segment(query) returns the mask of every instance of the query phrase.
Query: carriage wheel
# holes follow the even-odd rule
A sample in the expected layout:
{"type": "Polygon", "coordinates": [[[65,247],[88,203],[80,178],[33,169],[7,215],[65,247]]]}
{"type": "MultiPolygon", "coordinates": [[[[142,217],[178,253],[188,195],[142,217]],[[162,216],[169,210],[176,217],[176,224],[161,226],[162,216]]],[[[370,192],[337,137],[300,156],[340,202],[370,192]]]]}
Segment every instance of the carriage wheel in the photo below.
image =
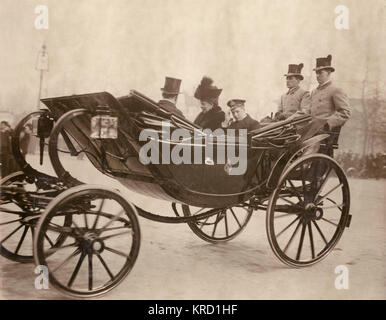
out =
{"type": "Polygon", "coordinates": [[[82,185],[67,190],[50,203],[42,217],[38,222],[34,244],[35,264],[44,265],[48,268],[50,284],[66,294],[77,297],[93,297],[106,293],[118,285],[130,272],[136,260],[140,245],[140,231],[135,208],[122,197],[119,193],[103,187],[93,187],[82,185]],[[51,234],[64,234],[68,237],[65,242],[55,248],[51,248],[45,237],[51,234]],[[56,223],[56,219],[61,216],[71,216],[72,223],[70,227],[62,227],[56,223]]]}
{"type": "MultiPolygon", "coordinates": [[[[33,257],[32,252],[34,231],[39,217],[44,210],[45,206],[50,200],[49,195],[45,193],[43,202],[38,200],[43,200],[36,195],[38,189],[35,183],[28,178],[24,173],[19,171],[9,175],[0,181],[3,191],[1,195],[0,206],[0,254],[5,257],[16,262],[27,263],[33,263],[33,257]]],[[[55,237],[47,238],[52,247],[58,245],[65,240],[65,235],[55,237]]],[[[66,226],[70,225],[71,221],[66,217],[62,217],[61,221],[57,220],[59,224],[66,226]]]]}
{"type": "Polygon", "coordinates": [[[333,249],[342,235],[345,227],[350,223],[349,209],[350,203],[349,187],[345,174],[336,161],[326,155],[318,154],[313,154],[298,159],[288,167],[281,177],[277,187],[271,195],[267,212],[266,226],[269,243],[276,256],[284,263],[290,266],[303,267],[314,264],[327,256],[333,249]]]}
{"type": "MultiPolygon", "coordinates": [[[[219,208],[217,212],[214,215],[202,220],[187,223],[190,229],[200,238],[208,242],[213,243],[225,242],[234,238],[241,233],[249,221],[251,217],[253,210],[254,209],[242,206],[234,206],[236,207],[219,208]]],[[[182,208],[184,216],[190,216],[204,213],[214,209],[194,207],[186,205],[182,205],[182,208]]]]}

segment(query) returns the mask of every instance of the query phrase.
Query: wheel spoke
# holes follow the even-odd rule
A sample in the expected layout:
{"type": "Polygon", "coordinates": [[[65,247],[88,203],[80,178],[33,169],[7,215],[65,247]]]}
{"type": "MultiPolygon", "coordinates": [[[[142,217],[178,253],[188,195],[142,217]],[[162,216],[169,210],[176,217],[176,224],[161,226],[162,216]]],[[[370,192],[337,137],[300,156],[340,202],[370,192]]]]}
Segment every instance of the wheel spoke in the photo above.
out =
{"type": "Polygon", "coordinates": [[[200,227],[198,228],[202,229],[203,227],[209,219],[210,217],[211,216],[207,217],[203,223],[199,222],[200,221],[196,222],[200,224],[200,227]]]}
{"type": "Polygon", "coordinates": [[[299,260],[300,258],[301,253],[304,239],[305,232],[306,228],[306,224],[303,224],[300,238],[298,249],[296,257],[296,260],[299,260]]]}
{"type": "Polygon", "coordinates": [[[312,221],[318,231],[320,235],[324,241],[327,246],[328,244],[328,242],[325,237],[320,228],[316,222],[317,221],[312,221]]]}
{"type": "Polygon", "coordinates": [[[22,224],[19,226],[9,234],[3,239],[0,241],[0,245],[1,244],[7,240],[20,229],[24,226],[22,224]]]}
{"type": "Polygon", "coordinates": [[[299,220],[299,221],[294,232],[291,237],[283,251],[285,254],[291,244],[293,240],[296,235],[301,224],[301,220],[299,220]]]}
{"type": "Polygon", "coordinates": [[[341,204],[336,204],[328,206],[320,207],[323,209],[329,209],[338,208],[341,212],[342,210],[343,203],[341,204]]]}
{"type": "Polygon", "coordinates": [[[29,228],[28,226],[25,226],[23,233],[20,239],[16,249],[14,253],[17,255],[24,240],[26,235],[29,228]]]}
{"type": "Polygon", "coordinates": [[[280,232],[276,235],[274,236],[277,238],[289,228],[299,219],[300,219],[300,216],[297,216],[293,221],[280,232]]]}
{"type": "Polygon", "coordinates": [[[75,246],[78,243],[74,242],[63,246],[50,248],[45,251],[45,256],[48,256],[53,254],[60,250],[75,246]]]}
{"type": "Polygon", "coordinates": [[[215,224],[214,222],[214,227],[212,233],[212,237],[214,237],[215,232],[217,228],[217,225],[220,220],[220,216],[222,212],[221,212],[217,214],[215,224]]]}
{"type": "Polygon", "coordinates": [[[67,285],[70,288],[75,280],[81,266],[86,255],[87,254],[82,253],[75,268],[67,285]]]}
{"type": "Polygon", "coordinates": [[[331,189],[331,190],[324,195],[320,198],[319,197],[318,202],[317,204],[319,205],[322,201],[325,198],[334,191],[338,188],[342,186],[343,184],[344,183],[340,183],[340,184],[331,189]]]}
{"type": "Polygon", "coordinates": [[[301,174],[302,182],[303,191],[304,199],[306,199],[306,192],[305,181],[304,172],[303,165],[300,166],[301,170],[301,174]]]}
{"type": "Polygon", "coordinates": [[[301,203],[303,201],[301,197],[301,196],[296,189],[296,187],[295,187],[290,179],[288,179],[289,185],[290,183],[291,188],[301,203]]]}
{"type": "Polygon", "coordinates": [[[54,232],[56,232],[60,234],[64,234],[71,237],[75,238],[76,236],[76,235],[72,233],[76,230],[70,227],[61,226],[51,222],[50,223],[47,227],[47,230],[54,232]]]}
{"type": "Polygon", "coordinates": [[[315,257],[314,243],[313,238],[311,222],[308,222],[308,226],[310,242],[311,251],[312,259],[316,258],[315,257]]]}
{"type": "Polygon", "coordinates": [[[235,214],[233,209],[231,207],[230,209],[234,218],[239,226],[239,228],[243,228],[242,227],[238,219],[237,218],[236,214],[235,214]]]}
{"type": "Polygon", "coordinates": [[[202,208],[200,209],[191,215],[197,215],[198,214],[206,208],[202,208]]]}
{"type": "Polygon", "coordinates": [[[230,236],[229,235],[228,226],[227,215],[227,211],[225,210],[224,216],[224,220],[226,233],[226,237],[230,236]]]}
{"type": "Polygon", "coordinates": [[[89,253],[88,256],[88,289],[91,291],[93,288],[93,270],[92,257],[93,257],[92,253],[89,253]]]}
{"type": "Polygon", "coordinates": [[[105,269],[106,271],[109,275],[112,281],[114,278],[114,277],[112,273],[108,267],[106,263],[102,257],[97,251],[96,254],[101,263],[105,269]]]}
{"type": "Polygon", "coordinates": [[[328,166],[328,169],[323,180],[320,184],[317,189],[314,197],[314,202],[318,196],[320,192],[323,188],[327,181],[332,170],[332,167],[328,166]]]}
{"type": "Polygon", "coordinates": [[[105,249],[118,255],[128,258],[130,258],[130,255],[127,254],[115,249],[105,246],[105,249]]]}
{"type": "Polygon", "coordinates": [[[133,232],[131,230],[127,230],[127,231],[122,232],[110,235],[109,235],[102,237],[98,238],[101,240],[105,240],[115,237],[126,234],[131,234],[132,236],[133,232]]]}
{"type": "Polygon", "coordinates": [[[335,223],[323,217],[322,216],[321,220],[325,221],[337,227],[338,227],[338,224],[335,223]]]}
{"type": "Polygon", "coordinates": [[[103,198],[100,205],[98,212],[96,213],[96,217],[94,221],[93,225],[91,229],[95,230],[96,229],[100,214],[99,214],[102,210],[104,205],[105,199],[106,198],[103,198]]]}
{"type": "Polygon", "coordinates": [[[47,234],[45,232],[44,236],[50,244],[52,248],[53,246],[54,248],[54,244],[47,234]]]}
{"type": "Polygon", "coordinates": [[[294,206],[298,206],[300,205],[296,204],[293,202],[289,200],[284,198],[283,196],[279,196],[279,198],[290,204],[294,206]]]}
{"type": "Polygon", "coordinates": [[[80,253],[80,251],[78,248],[69,256],[61,263],[55,268],[51,271],[53,273],[57,271],[57,270],[65,265],[73,258],[80,253]]]}
{"type": "Polygon", "coordinates": [[[105,229],[113,223],[118,220],[121,215],[125,212],[124,209],[122,210],[116,215],[100,229],[99,230],[100,233],[104,232],[105,229]]]}
{"type": "Polygon", "coordinates": [[[14,220],[13,220],[2,223],[0,223],[0,225],[5,225],[10,224],[16,222],[18,222],[22,220],[22,218],[14,220]]]}
{"type": "Polygon", "coordinates": [[[4,208],[0,207],[0,212],[7,213],[22,215],[25,214],[23,211],[18,211],[4,208]]]}
{"type": "Polygon", "coordinates": [[[86,229],[88,229],[88,225],[87,214],[86,212],[83,213],[84,219],[84,221],[86,229]]]}
{"type": "Polygon", "coordinates": [[[275,219],[286,217],[292,216],[296,213],[285,213],[285,214],[274,216],[274,220],[275,219]]]}

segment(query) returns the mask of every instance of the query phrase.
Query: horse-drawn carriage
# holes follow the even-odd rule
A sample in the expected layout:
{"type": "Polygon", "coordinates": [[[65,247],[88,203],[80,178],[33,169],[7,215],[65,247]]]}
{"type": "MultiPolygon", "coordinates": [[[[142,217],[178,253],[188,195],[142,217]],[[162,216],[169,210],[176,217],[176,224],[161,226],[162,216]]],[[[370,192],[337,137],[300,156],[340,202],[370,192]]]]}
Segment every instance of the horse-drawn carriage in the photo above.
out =
{"type": "Polygon", "coordinates": [[[243,174],[230,174],[233,165],[217,161],[216,153],[204,154],[208,144],[219,146],[223,140],[208,134],[186,119],[172,114],[161,108],[154,101],[133,90],[128,96],[116,98],[106,92],[46,99],[41,100],[49,109],[35,112],[24,118],[15,129],[13,140],[14,155],[23,170],[2,178],[1,183],[0,252],[3,257],[20,262],[34,262],[47,267],[51,285],[72,296],[89,297],[106,293],[120,283],[130,271],[136,260],[140,245],[140,230],[137,215],[164,223],[186,223],[199,238],[212,243],[228,241],[237,236],[246,226],[255,210],[265,210],[267,236],[274,254],[285,264],[295,267],[309,266],[326,257],[334,248],[351,219],[349,212],[349,186],[343,171],[333,158],[321,153],[307,154],[306,150],[316,143],[324,143],[328,134],[317,134],[321,123],[306,115],[271,124],[247,133],[244,143],[234,140],[233,145],[246,148],[247,167],[243,174]],[[61,158],[61,151],[67,152],[74,156],[84,153],[92,164],[104,174],[117,180],[130,190],[155,198],[171,201],[171,215],[158,215],[140,208],[114,188],[85,184],[70,174],[61,158]],[[147,142],[139,138],[144,129],[162,135],[166,122],[171,132],[181,128],[192,134],[199,132],[202,138],[201,144],[192,139],[161,138],[157,145],[163,151],[183,144],[197,151],[202,163],[143,163],[140,158],[141,149],[147,142]],[[56,176],[40,172],[28,164],[20,152],[19,136],[25,124],[35,123],[34,133],[40,140],[40,158],[44,156],[44,146],[48,144],[49,157],[56,176]],[[67,150],[62,150],[59,144],[65,145],[67,150]]]}

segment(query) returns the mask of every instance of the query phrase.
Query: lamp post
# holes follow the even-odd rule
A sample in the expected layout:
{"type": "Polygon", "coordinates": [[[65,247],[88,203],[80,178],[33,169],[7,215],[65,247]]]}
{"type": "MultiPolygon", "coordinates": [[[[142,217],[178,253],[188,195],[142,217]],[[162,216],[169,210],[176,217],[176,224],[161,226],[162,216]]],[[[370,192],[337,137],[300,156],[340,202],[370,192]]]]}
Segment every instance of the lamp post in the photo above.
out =
{"type": "Polygon", "coordinates": [[[44,71],[48,71],[49,64],[48,59],[48,53],[46,49],[46,45],[44,43],[41,50],[39,50],[36,65],[36,70],[40,71],[39,93],[38,95],[37,108],[39,111],[40,107],[40,103],[42,87],[44,71]]]}

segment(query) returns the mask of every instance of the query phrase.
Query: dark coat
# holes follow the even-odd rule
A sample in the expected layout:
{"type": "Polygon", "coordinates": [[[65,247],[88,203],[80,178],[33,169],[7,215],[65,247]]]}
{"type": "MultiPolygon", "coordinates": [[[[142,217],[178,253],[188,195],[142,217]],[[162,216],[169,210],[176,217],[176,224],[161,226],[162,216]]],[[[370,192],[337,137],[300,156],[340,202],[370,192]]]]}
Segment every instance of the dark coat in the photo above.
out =
{"type": "Polygon", "coordinates": [[[214,107],[208,111],[206,113],[202,112],[198,115],[194,121],[194,123],[201,127],[203,129],[210,129],[213,131],[218,128],[222,128],[221,124],[225,119],[225,114],[219,106],[214,107]]]}
{"type": "Polygon", "coordinates": [[[184,117],[183,113],[170,101],[161,99],[158,103],[158,105],[167,111],[173,114],[184,118],[184,117]]]}
{"type": "Polygon", "coordinates": [[[236,121],[232,123],[227,127],[230,129],[246,129],[249,131],[251,131],[260,128],[260,125],[258,121],[251,118],[247,113],[247,116],[243,119],[239,121],[236,121]]]}

